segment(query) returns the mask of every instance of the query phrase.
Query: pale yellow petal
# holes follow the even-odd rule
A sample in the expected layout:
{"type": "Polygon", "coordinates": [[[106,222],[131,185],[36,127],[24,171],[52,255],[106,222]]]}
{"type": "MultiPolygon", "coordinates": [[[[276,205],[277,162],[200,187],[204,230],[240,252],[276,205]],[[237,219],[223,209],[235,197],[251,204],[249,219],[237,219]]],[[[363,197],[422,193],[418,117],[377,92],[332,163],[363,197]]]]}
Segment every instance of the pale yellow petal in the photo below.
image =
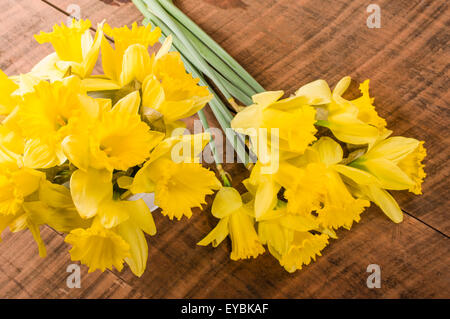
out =
{"type": "Polygon", "coordinates": [[[382,210],[390,219],[396,223],[399,223],[403,221],[403,214],[398,204],[394,198],[386,191],[380,188],[375,186],[370,185],[361,189],[364,194],[372,201],[378,206],[382,209],[382,210]]]}
{"type": "Polygon", "coordinates": [[[318,105],[327,104],[331,102],[331,91],[326,81],[322,80],[316,80],[301,87],[295,92],[296,96],[305,96],[308,100],[308,104],[313,105],[318,105]]]}
{"type": "Polygon", "coordinates": [[[217,193],[213,202],[211,211],[212,211],[213,216],[220,219],[228,216],[235,211],[241,208],[243,204],[242,203],[241,196],[238,191],[234,188],[230,187],[222,187],[217,193]]]}
{"type": "Polygon", "coordinates": [[[129,266],[132,271],[136,276],[141,277],[144,272],[146,268],[147,261],[148,255],[148,249],[147,242],[143,233],[141,229],[134,223],[130,221],[119,224],[117,230],[118,234],[129,244],[130,248],[130,256],[124,259],[129,266]]]}
{"type": "Polygon", "coordinates": [[[374,159],[372,160],[367,160],[360,163],[356,160],[355,164],[350,164],[354,167],[359,168],[363,168],[367,171],[373,175],[380,181],[382,188],[396,190],[400,190],[407,189],[413,185],[414,183],[409,176],[402,171],[399,167],[392,162],[384,159],[374,159]]]}
{"type": "Polygon", "coordinates": [[[140,44],[133,44],[126,49],[124,53],[122,64],[122,71],[120,75],[120,84],[123,86],[129,83],[134,79],[136,79],[141,82],[143,82],[147,74],[149,74],[151,69],[151,59],[146,47],[140,44]]]}
{"type": "Polygon", "coordinates": [[[212,243],[212,247],[216,247],[228,236],[229,232],[228,227],[229,220],[229,216],[227,216],[219,221],[215,228],[205,237],[199,242],[196,244],[202,246],[206,246],[212,243]]]}
{"type": "Polygon", "coordinates": [[[323,137],[313,144],[312,148],[319,152],[320,160],[328,166],[339,163],[343,158],[343,151],[341,147],[337,142],[332,139],[328,137],[323,137]]]}
{"type": "Polygon", "coordinates": [[[111,180],[111,173],[105,170],[98,170],[90,169],[86,171],[78,170],[71,175],[70,188],[74,203],[80,214],[83,218],[89,218],[96,215],[100,204],[103,200],[112,198],[112,192],[113,192],[111,180]]]}

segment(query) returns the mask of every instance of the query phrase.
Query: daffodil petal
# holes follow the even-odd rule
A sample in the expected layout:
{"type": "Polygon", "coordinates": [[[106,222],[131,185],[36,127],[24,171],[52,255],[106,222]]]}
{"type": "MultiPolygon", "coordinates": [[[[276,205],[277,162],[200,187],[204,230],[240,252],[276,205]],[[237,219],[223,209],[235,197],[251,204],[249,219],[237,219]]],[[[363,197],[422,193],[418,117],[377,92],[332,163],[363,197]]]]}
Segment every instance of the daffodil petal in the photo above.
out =
{"type": "Polygon", "coordinates": [[[325,163],[327,166],[335,164],[340,162],[343,158],[343,151],[341,147],[337,142],[332,139],[328,137],[323,137],[313,144],[312,148],[318,151],[321,162],[325,163]]]}
{"type": "Polygon", "coordinates": [[[105,199],[99,204],[96,215],[97,215],[99,220],[101,224],[104,228],[109,229],[115,227],[120,224],[129,219],[129,214],[127,210],[128,202],[124,201],[117,201],[110,199],[105,199]]]}
{"type": "Polygon", "coordinates": [[[402,171],[399,167],[392,162],[388,160],[384,159],[375,159],[371,160],[366,160],[359,164],[350,164],[356,168],[360,165],[373,175],[380,181],[382,188],[396,190],[400,190],[407,189],[413,185],[414,183],[409,176],[402,171]]]}
{"type": "Polygon", "coordinates": [[[418,147],[420,142],[415,139],[398,136],[386,139],[374,145],[365,157],[373,159],[378,158],[383,158],[391,161],[396,163],[404,158],[418,147]]]}
{"type": "Polygon", "coordinates": [[[156,234],[156,227],[151,211],[145,202],[142,198],[134,201],[127,201],[127,205],[126,210],[127,210],[131,220],[136,224],[146,233],[152,236],[156,234]]]}
{"type": "Polygon", "coordinates": [[[398,204],[394,198],[386,191],[380,188],[375,186],[369,185],[369,186],[362,188],[362,192],[372,201],[378,206],[380,207],[385,214],[387,216],[396,223],[399,223],[403,221],[403,214],[398,204]]]}
{"type": "Polygon", "coordinates": [[[120,89],[120,85],[116,82],[112,80],[99,78],[84,78],[82,81],[82,87],[87,91],[102,91],[115,90],[120,89]]]}
{"type": "Polygon", "coordinates": [[[111,180],[111,173],[105,170],[100,170],[90,169],[86,171],[78,170],[72,174],[70,182],[70,188],[73,200],[76,207],[80,214],[84,218],[89,218],[96,215],[100,204],[104,199],[112,198],[112,192],[113,192],[111,180]]]}
{"type": "Polygon", "coordinates": [[[320,79],[313,82],[307,84],[299,88],[295,93],[296,96],[305,96],[308,100],[308,104],[313,105],[318,105],[327,104],[331,102],[331,91],[326,81],[320,79]]]}
{"type": "Polygon", "coordinates": [[[333,166],[334,169],[341,174],[349,178],[358,184],[365,185],[375,184],[378,185],[380,184],[378,180],[371,174],[362,170],[350,166],[339,164],[333,166]]]}
{"type": "Polygon", "coordinates": [[[123,86],[129,83],[134,79],[136,79],[141,82],[143,82],[145,78],[146,74],[150,72],[151,65],[151,61],[150,56],[146,47],[140,44],[133,44],[126,49],[124,53],[122,65],[122,71],[120,75],[120,82],[122,86],[123,86]]]}
{"type": "Polygon", "coordinates": [[[130,221],[125,222],[120,224],[117,229],[118,234],[129,244],[130,248],[130,256],[124,259],[129,266],[131,270],[136,276],[141,277],[144,272],[146,268],[147,261],[148,255],[148,249],[147,242],[143,233],[141,229],[134,223],[130,221]]]}
{"type": "Polygon", "coordinates": [[[228,236],[229,232],[228,227],[229,220],[229,216],[227,216],[219,221],[215,228],[205,237],[199,242],[196,244],[202,246],[206,246],[212,243],[212,247],[216,247],[228,236]]]}
{"type": "Polygon", "coordinates": [[[138,114],[141,98],[140,100],[140,95],[138,91],[133,91],[135,92],[130,93],[121,99],[116,103],[112,109],[113,112],[121,112],[133,114],[138,114]]]}
{"type": "Polygon", "coordinates": [[[217,193],[213,202],[211,212],[215,217],[220,219],[230,215],[232,213],[242,207],[242,203],[241,196],[238,191],[234,188],[230,187],[222,187],[217,193]]]}

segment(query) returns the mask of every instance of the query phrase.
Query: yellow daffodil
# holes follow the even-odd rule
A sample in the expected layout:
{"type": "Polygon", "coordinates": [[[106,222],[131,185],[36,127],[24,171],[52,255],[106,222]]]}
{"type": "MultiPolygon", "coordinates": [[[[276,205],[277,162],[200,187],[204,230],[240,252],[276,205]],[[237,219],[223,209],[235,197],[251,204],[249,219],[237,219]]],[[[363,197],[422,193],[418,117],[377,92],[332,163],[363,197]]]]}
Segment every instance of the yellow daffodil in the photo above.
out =
{"type": "Polygon", "coordinates": [[[66,137],[62,143],[63,150],[67,157],[78,167],[85,170],[90,166],[97,169],[118,170],[126,170],[145,161],[150,156],[150,150],[162,140],[164,134],[156,131],[151,131],[149,126],[142,121],[138,113],[139,111],[140,100],[139,93],[136,91],[129,94],[116,103],[111,109],[109,104],[104,109],[99,109],[97,118],[91,114],[86,116],[82,116],[74,120],[74,128],[66,137]]]}
{"type": "Polygon", "coordinates": [[[258,234],[262,244],[267,244],[270,252],[278,259],[288,251],[294,237],[294,232],[306,232],[320,228],[317,219],[312,216],[303,216],[296,214],[289,214],[287,211],[285,202],[279,201],[274,209],[265,214],[258,223],[258,234]]]}
{"type": "Polygon", "coordinates": [[[66,156],[63,154],[61,142],[68,133],[68,129],[70,125],[70,121],[74,116],[78,116],[83,110],[81,96],[80,81],[74,77],[70,77],[50,84],[43,80],[36,86],[34,91],[25,95],[19,105],[18,111],[14,119],[16,121],[22,135],[26,140],[24,153],[25,161],[30,163],[26,166],[36,168],[46,168],[61,164],[66,160],[66,156]]]}
{"type": "Polygon", "coordinates": [[[71,25],[67,27],[64,23],[54,25],[52,32],[48,33],[41,32],[39,35],[35,35],[35,39],[41,44],[50,42],[53,46],[56,52],[47,57],[34,67],[31,74],[44,78],[52,80],[62,79],[70,67],[70,73],[75,74],[83,78],[88,77],[92,72],[97,60],[103,35],[102,24],[98,25],[95,38],[92,38],[90,28],[92,23],[88,20],[79,20],[73,19],[71,25]]]}
{"type": "MultiPolygon", "coordinates": [[[[22,230],[29,229],[38,245],[39,250],[39,254],[42,258],[46,256],[46,250],[45,245],[40,235],[39,226],[46,224],[60,232],[68,232],[78,227],[87,227],[92,222],[81,219],[76,210],[71,199],[69,190],[63,186],[51,183],[41,178],[39,190],[28,196],[21,205],[20,209],[12,215],[0,215],[0,232],[9,226],[12,232],[17,232],[22,230]]],[[[30,183],[36,182],[31,179],[30,183]]]]}
{"type": "Polygon", "coordinates": [[[88,219],[81,218],[73,202],[70,191],[67,187],[57,184],[52,183],[46,180],[41,180],[41,185],[40,183],[38,200],[34,201],[28,201],[23,204],[24,210],[32,216],[34,221],[39,224],[46,224],[60,232],[68,233],[72,230],[80,227],[84,228],[90,226],[92,221],[88,219]]]}
{"type": "MultiPolygon", "coordinates": [[[[245,108],[237,114],[231,123],[232,128],[251,137],[253,142],[253,146],[258,143],[256,140],[261,132],[257,129],[267,129],[268,144],[270,142],[272,134],[276,134],[279,139],[279,149],[296,153],[303,153],[307,146],[316,139],[314,135],[316,133],[315,122],[315,109],[307,104],[307,99],[303,97],[291,97],[280,100],[284,93],[283,91],[273,91],[257,94],[252,97],[254,104],[245,108]],[[274,133],[272,129],[278,129],[278,133],[274,133]]],[[[255,151],[260,156],[259,151],[255,151]]]]}
{"type": "Polygon", "coordinates": [[[296,96],[306,97],[309,103],[317,107],[317,124],[323,126],[328,127],[337,138],[344,142],[352,144],[372,144],[377,140],[378,136],[384,132],[386,124],[385,120],[378,116],[373,105],[373,99],[369,95],[369,79],[360,85],[361,97],[350,101],[344,99],[342,95],[347,89],[351,82],[351,77],[345,77],[338,82],[332,93],[325,81],[319,80],[308,84],[302,87],[296,92],[296,96]]]}
{"type": "Polygon", "coordinates": [[[376,144],[365,154],[349,164],[352,167],[360,169],[370,173],[380,181],[382,188],[393,190],[400,190],[407,189],[416,194],[421,194],[421,185],[426,175],[424,171],[422,162],[426,155],[426,151],[423,146],[424,142],[421,142],[415,139],[402,137],[390,137],[376,144]]]}
{"type": "Polygon", "coordinates": [[[215,176],[214,172],[202,167],[196,160],[197,156],[208,142],[210,138],[209,134],[198,134],[193,136],[187,135],[173,137],[165,140],[156,147],[152,152],[149,159],[145,164],[137,173],[129,187],[133,194],[142,193],[155,192],[155,204],[162,208],[162,213],[171,219],[175,218],[179,219],[183,216],[191,217],[192,213],[191,209],[195,207],[200,207],[205,203],[205,196],[213,193],[213,190],[219,189],[221,185],[215,176]],[[174,161],[175,156],[178,160],[174,161]]]}
{"type": "Polygon", "coordinates": [[[73,173],[70,182],[70,189],[74,203],[80,215],[84,218],[95,218],[92,226],[88,229],[77,229],[73,231],[66,241],[73,245],[71,255],[73,260],[80,260],[89,267],[91,272],[97,269],[109,269],[113,266],[120,270],[124,259],[128,264],[135,275],[141,276],[145,269],[146,265],[148,250],[144,234],[155,235],[156,229],[153,218],[149,209],[142,198],[135,201],[114,200],[113,187],[111,179],[111,172],[92,169],[86,171],[78,170],[73,173]],[[98,244],[105,243],[104,248],[83,247],[90,244],[88,240],[89,236],[93,241],[99,240],[98,244]],[[117,253],[117,257],[108,254],[108,248],[117,253]]]}
{"type": "Polygon", "coordinates": [[[156,60],[152,74],[148,75],[145,79],[142,85],[142,92],[143,98],[142,102],[143,108],[143,115],[152,114],[154,109],[162,115],[166,125],[195,114],[198,111],[204,107],[213,97],[205,86],[198,86],[199,79],[194,79],[190,74],[186,73],[184,65],[178,52],[169,52],[156,60]]]}
{"type": "Polygon", "coordinates": [[[232,260],[247,259],[252,257],[255,258],[264,252],[264,248],[260,242],[254,227],[254,222],[252,216],[253,212],[248,206],[243,203],[240,195],[234,188],[228,187],[223,187],[216,195],[212,207],[212,215],[220,219],[216,227],[202,240],[197,245],[208,246],[211,242],[214,248],[221,243],[229,235],[232,243],[232,251],[230,257],[232,260]]]}
{"type": "MultiPolygon", "coordinates": [[[[40,219],[36,222],[33,215],[28,212],[24,210],[19,210],[16,214],[12,215],[0,215],[0,233],[7,227],[9,227],[10,231],[14,233],[28,229],[31,233],[38,247],[40,257],[46,257],[47,253],[45,245],[41,237],[39,226],[42,224],[39,224],[40,219]]],[[[1,237],[0,240],[1,243],[1,237]]]]}
{"type": "Polygon", "coordinates": [[[281,185],[286,186],[285,196],[288,201],[287,209],[291,213],[299,213],[305,216],[310,216],[312,213],[317,216],[317,220],[322,227],[333,230],[342,227],[350,229],[354,222],[359,222],[361,214],[370,203],[365,200],[353,197],[337,172],[333,166],[341,161],[343,152],[340,146],[330,138],[324,137],[318,141],[301,157],[292,159],[287,163],[280,165],[280,172],[277,176],[281,185]]]}
{"type": "MultiPolygon", "coordinates": [[[[148,255],[148,248],[144,233],[149,229],[143,229],[139,223],[142,216],[137,213],[130,216],[130,219],[123,222],[112,228],[106,228],[102,226],[98,218],[95,218],[91,227],[85,229],[81,228],[73,229],[65,239],[66,242],[72,245],[70,252],[72,261],[79,261],[89,267],[89,272],[93,272],[97,269],[101,270],[110,269],[114,266],[117,270],[121,271],[123,267],[123,263],[126,262],[134,274],[139,277],[144,273],[146,267],[148,255]]],[[[152,229],[151,234],[155,235],[156,229],[152,229]]]]}
{"type": "MultiPolygon", "coordinates": [[[[143,26],[138,26],[134,22],[130,30],[127,26],[119,28],[112,28],[106,23],[104,27],[104,32],[114,40],[114,50],[107,40],[104,36],[101,43],[102,55],[102,65],[105,76],[113,82],[117,84],[119,88],[129,84],[134,78],[142,83],[146,75],[151,73],[152,64],[150,56],[148,52],[148,46],[153,46],[158,40],[161,35],[161,31],[158,27],[151,31],[151,25],[143,26]]],[[[97,83],[92,79],[92,89],[106,89],[102,86],[108,83],[103,80],[97,83]]]]}
{"type": "Polygon", "coordinates": [[[124,259],[131,256],[130,253],[130,245],[119,235],[114,231],[110,229],[106,229],[98,225],[85,229],[78,228],[72,231],[65,239],[66,242],[72,245],[72,247],[69,252],[73,261],[79,261],[89,267],[89,272],[92,272],[98,269],[103,272],[107,269],[112,270],[113,265],[118,271],[121,271],[123,267],[124,259]]]}
{"type": "Polygon", "coordinates": [[[6,164],[8,163],[1,163],[0,166],[0,215],[13,215],[20,211],[26,198],[34,193],[38,190],[41,180],[45,178],[45,175],[41,172],[25,167],[20,168],[14,163],[6,164]]]}
{"type": "MultiPolygon", "coordinates": [[[[28,204],[38,199],[38,193],[41,183],[45,178],[45,174],[41,172],[25,167],[19,167],[17,164],[17,159],[10,159],[6,160],[5,156],[1,155],[0,172],[0,233],[8,226],[12,232],[17,232],[22,230],[29,229],[38,245],[40,257],[46,257],[46,252],[45,245],[41,238],[39,228],[44,222],[28,211],[28,204]]],[[[0,154],[4,153],[0,149],[0,154]]]]}
{"type": "Polygon", "coordinates": [[[352,188],[354,194],[360,197],[371,201],[378,205],[389,218],[397,223],[401,222],[403,219],[402,211],[395,200],[385,189],[394,190],[402,190],[407,189],[416,194],[421,194],[421,185],[425,176],[424,167],[422,161],[427,154],[422,142],[415,139],[402,137],[391,137],[386,139],[379,141],[362,156],[351,162],[348,166],[340,165],[337,166],[339,172],[343,175],[348,178],[348,183],[352,188]]]}

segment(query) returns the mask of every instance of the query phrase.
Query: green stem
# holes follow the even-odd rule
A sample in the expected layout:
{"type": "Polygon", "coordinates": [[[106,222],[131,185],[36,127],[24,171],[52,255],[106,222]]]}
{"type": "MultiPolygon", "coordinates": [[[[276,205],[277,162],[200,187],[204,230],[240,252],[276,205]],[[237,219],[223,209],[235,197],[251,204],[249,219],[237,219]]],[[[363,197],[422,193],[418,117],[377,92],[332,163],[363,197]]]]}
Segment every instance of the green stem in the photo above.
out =
{"type": "Polygon", "coordinates": [[[240,88],[248,97],[250,97],[257,93],[254,89],[237,74],[235,72],[232,68],[225,63],[207,46],[202,42],[188,29],[183,25],[177,22],[177,23],[181,29],[187,37],[197,49],[202,56],[221,74],[230,82],[235,86],[240,88]]]}
{"type": "MultiPolygon", "coordinates": [[[[218,165],[222,163],[221,159],[218,156],[216,147],[215,143],[214,138],[211,133],[211,138],[210,142],[209,142],[212,154],[213,154],[216,165],[218,165]]],[[[197,113],[204,129],[204,131],[208,131],[210,128],[208,122],[204,113],[203,110],[201,110],[197,112],[197,113]]]]}

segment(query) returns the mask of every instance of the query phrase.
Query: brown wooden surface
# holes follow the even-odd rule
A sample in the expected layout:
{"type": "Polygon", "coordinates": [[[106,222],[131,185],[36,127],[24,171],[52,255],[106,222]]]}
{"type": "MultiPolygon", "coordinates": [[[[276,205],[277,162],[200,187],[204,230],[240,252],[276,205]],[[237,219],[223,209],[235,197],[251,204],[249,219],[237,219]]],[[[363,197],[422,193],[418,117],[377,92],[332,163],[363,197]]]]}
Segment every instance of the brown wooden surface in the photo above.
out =
{"type": "MultiPolygon", "coordinates": [[[[388,120],[388,126],[397,134],[425,140],[428,154],[426,171],[428,175],[421,197],[399,191],[394,194],[407,214],[403,223],[396,225],[387,220],[377,208],[371,207],[352,230],[339,232],[339,240],[333,241],[315,263],[294,274],[287,274],[268,253],[255,260],[234,262],[229,259],[230,243],[224,243],[216,249],[194,245],[216,224],[207,207],[203,213],[196,212],[190,221],[172,222],[155,212],[158,234],[148,239],[150,250],[147,272],[140,278],[135,278],[130,271],[87,274],[83,266],[82,289],[68,289],[66,285],[66,268],[71,262],[63,237],[47,227],[42,229],[49,255],[46,259],[39,258],[30,233],[10,234],[6,232],[0,245],[0,298],[109,298],[229,297],[270,298],[321,298],[350,297],[387,298],[450,297],[450,249],[448,237],[450,230],[448,197],[449,95],[449,10],[445,1],[417,0],[377,1],[381,8],[381,29],[369,29],[366,25],[366,1],[334,0],[238,0],[179,0],[175,3],[238,60],[267,89],[283,89],[290,93],[303,84],[321,77],[334,85],[342,76],[350,75],[357,81],[371,78],[371,91],[380,114],[388,120]],[[366,268],[371,263],[380,264],[382,271],[382,289],[367,289],[365,282],[367,277],[366,268]]],[[[142,20],[141,14],[127,1],[52,0],[48,1],[2,0],[0,6],[0,68],[9,75],[25,72],[50,51],[50,46],[40,46],[33,40],[32,35],[66,19],[64,12],[70,3],[81,5],[81,17],[91,19],[94,25],[104,19],[114,27],[142,20]]],[[[241,165],[227,165],[237,184],[246,175],[241,165]]]]}

